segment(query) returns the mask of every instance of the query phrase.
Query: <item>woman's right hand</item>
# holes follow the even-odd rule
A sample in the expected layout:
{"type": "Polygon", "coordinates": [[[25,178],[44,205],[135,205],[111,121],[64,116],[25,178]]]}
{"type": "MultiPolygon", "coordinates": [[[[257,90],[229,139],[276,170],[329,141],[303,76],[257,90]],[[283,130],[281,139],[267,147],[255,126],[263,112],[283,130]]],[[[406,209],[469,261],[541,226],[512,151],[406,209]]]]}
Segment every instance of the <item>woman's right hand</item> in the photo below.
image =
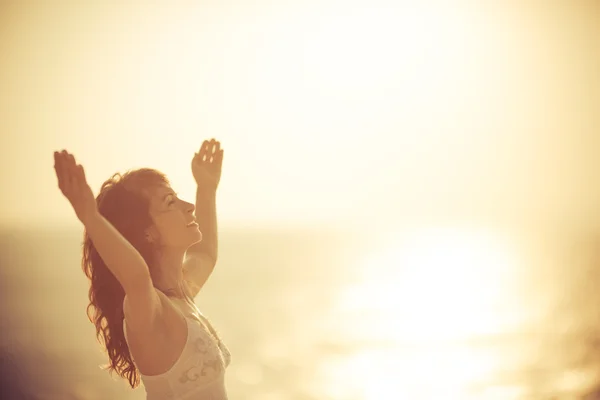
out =
{"type": "Polygon", "coordinates": [[[92,191],[86,180],[84,169],[80,164],[76,164],[74,157],[64,149],[62,152],[54,152],[55,165],[54,166],[58,180],[58,185],[61,191],[71,204],[79,220],[85,225],[88,219],[97,213],[97,204],[92,191]]]}

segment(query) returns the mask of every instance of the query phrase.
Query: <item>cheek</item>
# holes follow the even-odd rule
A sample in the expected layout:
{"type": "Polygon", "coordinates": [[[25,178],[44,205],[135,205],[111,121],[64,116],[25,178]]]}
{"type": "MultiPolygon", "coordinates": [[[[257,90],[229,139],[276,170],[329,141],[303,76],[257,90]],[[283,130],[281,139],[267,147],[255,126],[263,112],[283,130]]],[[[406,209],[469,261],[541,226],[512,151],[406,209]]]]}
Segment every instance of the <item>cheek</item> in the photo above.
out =
{"type": "Polygon", "coordinates": [[[185,226],[182,226],[182,222],[177,219],[172,217],[168,218],[166,215],[165,218],[161,218],[160,220],[156,221],[156,228],[160,236],[162,243],[167,244],[177,242],[177,237],[178,238],[185,234],[185,226]]]}

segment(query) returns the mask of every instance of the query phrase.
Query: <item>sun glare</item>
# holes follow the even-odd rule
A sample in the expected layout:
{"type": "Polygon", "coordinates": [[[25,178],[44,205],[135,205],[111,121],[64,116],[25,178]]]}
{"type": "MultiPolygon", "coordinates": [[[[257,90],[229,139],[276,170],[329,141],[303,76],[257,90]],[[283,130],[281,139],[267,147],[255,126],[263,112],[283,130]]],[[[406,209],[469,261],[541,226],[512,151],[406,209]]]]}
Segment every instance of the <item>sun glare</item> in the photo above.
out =
{"type": "Polygon", "coordinates": [[[339,293],[329,318],[335,331],[330,333],[337,337],[351,338],[348,353],[325,358],[318,368],[318,389],[328,394],[332,399],[359,398],[367,400],[385,398],[507,399],[520,398],[523,393],[516,387],[489,385],[489,377],[495,375],[512,353],[508,352],[500,354],[494,349],[479,345],[471,340],[501,334],[509,330],[514,322],[517,298],[512,286],[519,264],[518,254],[498,235],[486,230],[452,227],[431,227],[392,236],[380,251],[359,263],[359,271],[352,279],[352,283],[339,293]]]}
{"type": "Polygon", "coordinates": [[[341,311],[364,313],[370,322],[363,334],[386,341],[401,341],[420,342],[466,340],[474,336],[491,335],[510,328],[511,318],[515,317],[513,289],[510,284],[518,264],[517,253],[497,238],[485,231],[449,228],[431,228],[397,237],[386,245],[385,249],[369,258],[362,265],[358,279],[341,294],[338,305],[341,311]]]}

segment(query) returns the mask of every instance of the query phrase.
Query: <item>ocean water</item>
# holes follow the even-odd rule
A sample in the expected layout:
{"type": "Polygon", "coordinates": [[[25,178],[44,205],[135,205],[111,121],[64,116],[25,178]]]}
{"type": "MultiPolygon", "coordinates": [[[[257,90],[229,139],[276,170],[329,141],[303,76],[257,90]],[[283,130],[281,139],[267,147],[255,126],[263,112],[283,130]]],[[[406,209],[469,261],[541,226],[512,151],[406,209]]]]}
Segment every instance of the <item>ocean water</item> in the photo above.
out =
{"type": "MultiPolygon", "coordinates": [[[[226,378],[230,399],[284,400],[487,399],[600,399],[600,290],[600,274],[593,236],[579,238],[559,232],[508,232],[446,227],[377,234],[352,231],[272,229],[224,229],[220,236],[220,259],[216,269],[196,303],[217,327],[233,354],[226,378]]],[[[125,382],[99,368],[107,360],[95,338],[94,328],[85,315],[88,285],[80,266],[81,231],[76,229],[39,230],[5,229],[0,237],[2,399],[143,400],[144,388],[130,389],[125,382]]]]}

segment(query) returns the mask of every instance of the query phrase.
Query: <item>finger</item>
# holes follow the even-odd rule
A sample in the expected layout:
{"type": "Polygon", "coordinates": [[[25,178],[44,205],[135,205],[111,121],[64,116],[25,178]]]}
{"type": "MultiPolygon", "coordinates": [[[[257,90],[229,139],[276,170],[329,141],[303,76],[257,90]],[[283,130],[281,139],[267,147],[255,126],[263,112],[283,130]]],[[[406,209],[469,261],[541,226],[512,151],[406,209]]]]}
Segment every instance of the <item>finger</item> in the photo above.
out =
{"type": "Polygon", "coordinates": [[[65,159],[67,164],[69,168],[72,168],[75,164],[75,160],[73,155],[67,152],[66,151],[65,159]]]}
{"type": "Polygon", "coordinates": [[[79,183],[77,167],[76,161],[73,155],[65,150],[65,163],[67,176],[66,177],[69,187],[69,191],[76,194],[79,188],[79,183]]]}
{"type": "Polygon", "coordinates": [[[215,156],[219,153],[220,149],[220,142],[216,141],[213,144],[212,148],[212,152],[213,156],[215,156]]]}
{"type": "Polygon", "coordinates": [[[83,167],[81,164],[77,164],[76,169],[76,180],[78,189],[83,189],[87,183],[86,181],[85,174],[83,167]]]}
{"type": "Polygon", "coordinates": [[[204,140],[197,154],[202,154],[205,150],[207,146],[210,143],[206,140],[204,140]]]}
{"type": "Polygon", "coordinates": [[[76,164],[75,159],[73,155],[67,152],[66,155],[66,163],[68,174],[68,178],[69,184],[72,190],[76,190],[78,185],[77,184],[77,179],[76,164]]]}
{"type": "Polygon", "coordinates": [[[218,167],[220,168],[222,164],[223,158],[223,150],[219,150],[219,151],[216,155],[214,160],[214,164],[218,167]]]}
{"type": "Polygon", "coordinates": [[[211,163],[213,163],[217,154],[220,149],[220,144],[216,139],[212,138],[209,143],[209,144],[206,157],[206,162],[211,163]]]}
{"type": "Polygon", "coordinates": [[[203,161],[203,162],[207,160],[209,156],[209,151],[211,144],[210,142],[205,140],[200,151],[201,157],[201,161],[203,161]]]}
{"type": "Polygon", "coordinates": [[[66,155],[66,151],[64,150],[58,154],[58,162],[59,176],[60,186],[61,190],[65,195],[70,192],[70,185],[66,155]]]}
{"type": "Polygon", "coordinates": [[[79,177],[82,183],[86,183],[87,185],[87,182],[84,169],[82,165],[80,163],[78,166],[79,177]]]}
{"type": "Polygon", "coordinates": [[[61,162],[60,155],[56,150],[54,153],[54,166],[55,172],[57,179],[57,183],[62,192],[63,189],[62,187],[63,185],[63,181],[61,171],[61,162]]]}
{"type": "Polygon", "coordinates": [[[54,163],[53,168],[54,168],[58,179],[58,152],[54,151],[53,156],[54,163]]]}

